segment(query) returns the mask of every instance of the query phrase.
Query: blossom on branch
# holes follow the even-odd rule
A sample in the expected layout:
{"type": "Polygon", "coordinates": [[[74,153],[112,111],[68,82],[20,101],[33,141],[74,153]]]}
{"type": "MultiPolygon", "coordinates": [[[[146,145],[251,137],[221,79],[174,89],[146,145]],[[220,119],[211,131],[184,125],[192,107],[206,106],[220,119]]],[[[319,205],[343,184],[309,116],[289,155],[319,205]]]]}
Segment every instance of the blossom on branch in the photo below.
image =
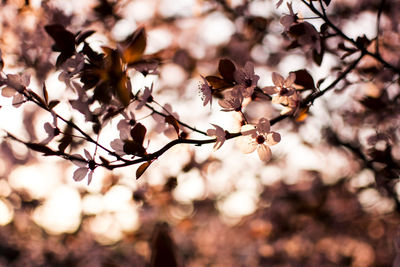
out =
{"type": "Polygon", "coordinates": [[[48,137],[40,143],[43,144],[47,144],[56,136],[60,134],[60,129],[58,128],[57,121],[57,116],[53,113],[52,112],[53,119],[53,123],[51,124],[48,122],[47,121],[44,125],[44,129],[48,135],[48,137]]]}
{"type": "Polygon", "coordinates": [[[153,83],[150,88],[146,87],[145,88],[140,101],[136,108],[136,110],[138,110],[142,108],[146,103],[151,103],[153,100],[152,91],[153,93],[153,83]]]}
{"type": "Polygon", "coordinates": [[[88,185],[90,184],[92,179],[93,173],[95,167],[95,163],[92,157],[89,152],[85,149],[84,148],[84,152],[86,159],[80,155],[78,154],[73,156],[80,159],[81,160],[72,160],[72,162],[80,168],[76,169],[73,175],[73,179],[76,181],[80,181],[83,180],[88,174],[88,185]]]}
{"type": "Polygon", "coordinates": [[[256,125],[247,124],[241,127],[242,136],[239,137],[237,142],[240,150],[244,153],[251,153],[257,150],[260,160],[267,162],[271,159],[271,151],[269,146],[274,145],[280,142],[281,138],[280,134],[276,132],[270,131],[270,123],[268,119],[264,118],[260,118],[258,124],[256,125]]]}
{"type": "Polygon", "coordinates": [[[205,106],[209,103],[212,104],[212,89],[205,77],[201,76],[202,80],[203,78],[203,82],[199,87],[199,89],[201,94],[201,98],[203,101],[203,106],[205,106]]]}
{"type": "Polygon", "coordinates": [[[239,69],[235,71],[234,76],[235,80],[238,84],[234,87],[237,88],[242,93],[243,97],[251,97],[254,91],[254,89],[257,85],[257,83],[260,78],[259,76],[254,73],[254,66],[251,62],[247,62],[244,67],[243,69],[239,69]]]}
{"type": "Polygon", "coordinates": [[[272,98],[272,102],[274,103],[283,105],[285,107],[280,114],[285,114],[294,113],[298,110],[300,102],[300,96],[293,84],[296,79],[295,73],[291,72],[288,77],[289,78],[284,79],[280,74],[273,72],[272,75],[272,79],[275,86],[269,86],[262,88],[263,92],[267,94],[274,95],[272,98]]]}
{"type": "Polygon", "coordinates": [[[8,74],[6,79],[3,81],[6,85],[8,85],[3,88],[2,87],[1,95],[5,97],[11,97],[13,98],[12,103],[14,107],[18,107],[25,102],[25,98],[22,94],[30,82],[30,76],[27,74],[17,75],[19,74],[8,74]]]}
{"type": "Polygon", "coordinates": [[[243,96],[239,88],[235,87],[231,90],[231,91],[227,93],[223,100],[219,100],[218,102],[221,107],[224,108],[220,111],[241,111],[242,108],[243,96]]]}
{"type": "Polygon", "coordinates": [[[216,141],[213,148],[214,150],[215,151],[219,149],[222,146],[226,139],[226,134],[224,130],[224,129],[217,125],[213,124],[212,125],[216,128],[214,129],[208,129],[207,131],[207,135],[210,136],[216,137],[217,140],[216,141]]]}

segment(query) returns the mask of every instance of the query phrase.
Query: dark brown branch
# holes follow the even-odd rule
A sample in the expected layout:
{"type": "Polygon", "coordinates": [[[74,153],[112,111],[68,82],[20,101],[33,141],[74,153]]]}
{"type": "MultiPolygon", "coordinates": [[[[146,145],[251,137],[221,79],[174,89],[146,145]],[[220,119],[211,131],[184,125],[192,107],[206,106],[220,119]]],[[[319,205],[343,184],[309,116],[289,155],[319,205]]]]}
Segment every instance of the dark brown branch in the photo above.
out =
{"type": "Polygon", "coordinates": [[[320,12],[312,3],[312,1],[310,1],[310,3],[305,0],[301,0],[305,5],[309,7],[312,12],[321,17],[327,25],[331,28],[340,36],[351,43],[360,50],[363,54],[368,55],[374,58],[380,62],[381,63],[387,68],[399,74],[400,74],[400,69],[384,60],[378,53],[373,53],[367,50],[367,48],[362,44],[349,37],[340,30],[336,25],[331,22],[329,18],[320,12]]]}

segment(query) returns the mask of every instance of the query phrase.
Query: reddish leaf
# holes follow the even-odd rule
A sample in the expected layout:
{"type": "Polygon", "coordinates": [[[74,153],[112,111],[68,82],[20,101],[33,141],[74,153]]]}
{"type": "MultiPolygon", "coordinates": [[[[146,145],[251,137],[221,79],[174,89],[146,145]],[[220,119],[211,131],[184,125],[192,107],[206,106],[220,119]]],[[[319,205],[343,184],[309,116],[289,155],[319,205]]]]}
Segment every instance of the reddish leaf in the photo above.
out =
{"type": "Polygon", "coordinates": [[[303,108],[298,115],[297,115],[295,120],[297,121],[295,122],[302,122],[308,117],[308,113],[309,107],[305,107],[307,108],[303,108]]]}
{"type": "Polygon", "coordinates": [[[117,84],[116,89],[116,95],[117,97],[124,106],[128,106],[130,102],[131,98],[131,92],[128,87],[127,84],[127,77],[125,74],[121,76],[117,84]]]}
{"type": "Polygon", "coordinates": [[[131,38],[128,44],[123,50],[123,58],[126,63],[129,64],[133,63],[139,60],[142,56],[144,52],[146,45],[146,37],[145,28],[141,27],[138,29],[133,33],[131,38]]]}
{"type": "Polygon", "coordinates": [[[124,143],[123,147],[123,151],[127,154],[130,155],[134,155],[141,156],[145,155],[146,151],[142,144],[140,144],[132,140],[126,140],[124,143]]]}
{"type": "Polygon", "coordinates": [[[150,165],[152,162],[153,161],[148,161],[146,162],[139,166],[139,167],[136,172],[136,179],[139,179],[147,169],[150,165]]]}
{"type": "Polygon", "coordinates": [[[234,64],[231,60],[227,59],[222,59],[219,61],[219,65],[218,68],[219,72],[225,81],[229,83],[233,83],[235,81],[234,77],[234,73],[236,69],[235,65],[234,64]]]}
{"type": "Polygon", "coordinates": [[[58,100],[53,100],[49,102],[48,106],[50,110],[52,109],[60,103],[60,101],[58,100]]]}
{"type": "Polygon", "coordinates": [[[47,33],[52,37],[55,42],[55,45],[53,46],[53,50],[57,52],[61,52],[64,53],[67,58],[72,55],[75,51],[75,35],[65,29],[65,27],[59,24],[54,24],[52,25],[47,25],[44,27],[47,33]]]}
{"type": "Polygon", "coordinates": [[[135,142],[141,145],[143,144],[144,138],[147,130],[141,123],[137,123],[134,127],[130,132],[131,136],[135,142]]]}
{"type": "Polygon", "coordinates": [[[179,137],[179,124],[177,120],[176,120],[174,116],[170,115],[166,117],[165,118],[165,122],[173,126],[175,130],[179,137]]]}
{"type": "Polygon", "coordinates": [[[77,45],[85,41],[86,39],[87,38],[93,34],[94,33],[96,32],[92,30],[89,31],[86,31],[82,33],[80,33],[77,37],[76,43],[77,45]]]}
{"type": "Polygon", "coordinates": [[[228,88],[233,87],[233,84],[231,83],[226,82],[225,80],[216,76],[207,76],[206,79],[210,84],[212,87],[212,89],[224,89],[228,88]]]}
{"type": "Polygon", "coordinates": [[[323,57],[323,51],[320,52],[322,53],[318,53],[314,48],[313,53],[313,59],[315,63],[319,66],[321,65],[323,57]]]}
{"type": "Polygon", "coordinates": [[[295,82],[294,83],[303,87],[303,89],[315,89],[315,86],[314,81],[312,77],[306,69],[302,69],[294,72],[296,76],[295,82]]]}

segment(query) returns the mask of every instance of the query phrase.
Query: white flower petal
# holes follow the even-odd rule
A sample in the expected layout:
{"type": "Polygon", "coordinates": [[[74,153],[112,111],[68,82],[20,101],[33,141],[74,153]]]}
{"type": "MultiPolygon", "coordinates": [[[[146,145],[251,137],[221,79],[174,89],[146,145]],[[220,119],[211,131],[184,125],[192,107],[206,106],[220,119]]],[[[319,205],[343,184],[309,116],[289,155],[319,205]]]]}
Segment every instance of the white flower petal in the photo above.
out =
{"type": "Polygon", "coordinates": [[[1,94],[4,97],[10,97],[14,96],[17,92],[14,88],[7,86],[3,88],[1,94]]]}
{"type": "Polygon", "coordinates": [[[90,185],[93,175],[93,171],[91,170],[88,175],[88,185],[90,185]]]}
{"type": "Polygon", "coordinates": [[[73,157],[81,159],[82,160],[72,160],[72,163],[79,167],[85,167],[87,166],[86,159],[84,159],[81,155],[77,154],[72,155],[73,157]]]}
{"type": "Polygon", "coordinates": [[[266,143],[269,145],[274,145],[280,142],[281,141],[281,137],[279,133],[275,132],[271,132],[267,134],[267,138],[266,143]]]}
{"type": "Polygon", "coordinates": [[[294,82],[296,78],[296,74],[293,72],[292,71],[289,75],[289,77],[285,80],[284,85],[285,88],[287,88],[291,86],[294,82]]]}
{"type": "Polygon", "coordinates": [[[265,93],[270,95],[275,94],[280,91],[275,87],[277,86],[268,86],[263,88],[262,87],[262,91],[265,93]]]}
{"type": "Polygon", "coordinates": [[[257,147],[257,152],[259,156],[260,160],[265,161],[263,162],[268,162],[271,158],[272,154],[270,148],[266,145],[262,144],[257,147]]]}
{"type": "Polygon", "coordinates": [[[75,171],[73,175],[73,179],[76,181],[80,181],[84,179],[88,171],[88,168],[84,167],[81,167],[76,170],[75,171]]]}
{"type": "Polygon", "coordinates": [[[85,149],[84,150],[85,157],[89,160],[92,160],[92,157],[90,153],[85,149]]]}
{"type": "Polygon", "coordinates": [[[241,152],[246,154],[254,152],[257,147],[257,144],[251,136],[245,135],[247,136],[242,136],[238,137],[237,142],[238,145],[241,152]]]}
{"type": "Polygon", "coordinates": [[[272,80],[275,86],[280,87],[282,87],[284,82],[284,78],[279,74],[275,72],[273,72],[272,75],[272,80]]]}

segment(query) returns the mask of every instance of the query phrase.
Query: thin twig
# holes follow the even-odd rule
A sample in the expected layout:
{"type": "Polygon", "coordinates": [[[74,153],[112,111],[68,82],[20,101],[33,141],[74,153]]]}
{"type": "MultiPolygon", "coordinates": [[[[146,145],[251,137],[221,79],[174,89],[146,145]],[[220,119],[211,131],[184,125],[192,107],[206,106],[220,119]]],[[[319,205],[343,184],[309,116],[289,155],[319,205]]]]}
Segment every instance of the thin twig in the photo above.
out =
{"type": "Polygon", "coordinates": [[[386,67],[399,74],[400,74],[400,69],[394,66],[383,59],[379,54],[368,51],[366,47],[363,46],[363,44],[358,43],[353,39],[344,34],[342,30],[339,29],[336,25],[332,23],[328,17],[323,14],[317,9],[315,7],[313,4],[311,4],[305,0],[301,0],[305,5],[309,7],[311,11],[322,18],[328,26],[332,28],[337,34],[354,45],[356,47],[363,53],[366,55],[372,56],[374,58],[384,65],[386,67]]]}

